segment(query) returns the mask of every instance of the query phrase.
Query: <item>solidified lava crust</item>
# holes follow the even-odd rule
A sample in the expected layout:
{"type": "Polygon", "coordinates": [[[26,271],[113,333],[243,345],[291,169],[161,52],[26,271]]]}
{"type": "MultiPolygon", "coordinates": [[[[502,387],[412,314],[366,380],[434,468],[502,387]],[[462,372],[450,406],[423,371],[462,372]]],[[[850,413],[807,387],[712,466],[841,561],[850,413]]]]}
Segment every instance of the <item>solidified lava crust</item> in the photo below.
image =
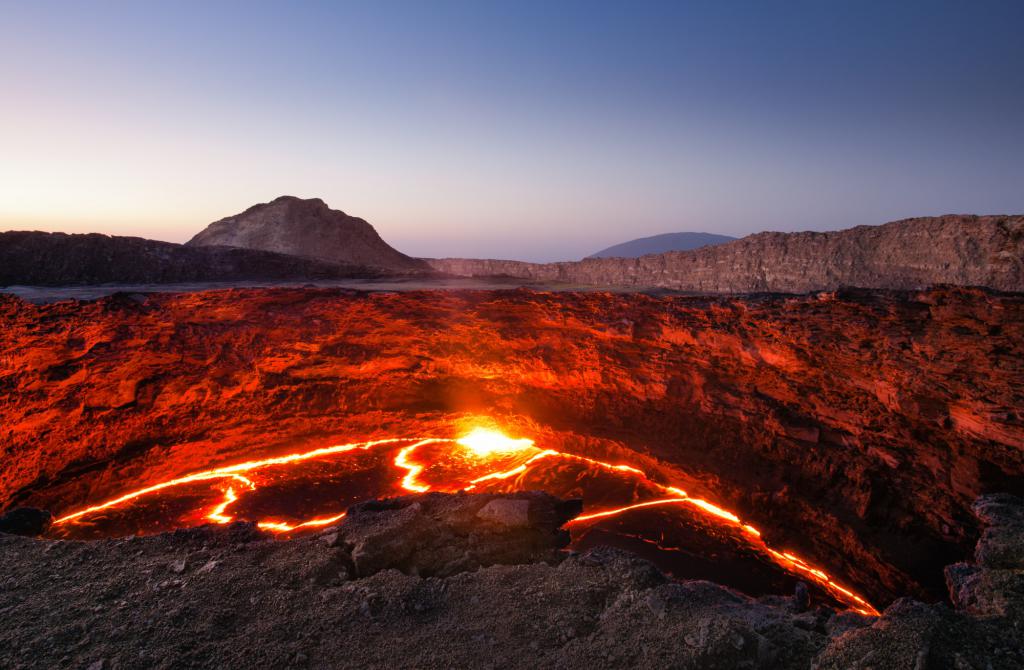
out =
{"type": "Polygon", "coordinates": [[[262,289],[147,296],[118,295],[94,302],[35,305],[0,296],[0,414],[0,507],[32,504],[60,515],[135,488],[224,464],[350,441],[429,435],[450,436],[452,423],[482,416],[539,445],[633,464],[737,513],[758,527],[770,545],[790,548],[836,575],[881,607],[905,594],[927,599],[944,598],[942,567],[966,557],[978,536],[970,505],[979,493],[1020,490],[1024,481],[1024,397],[1024,297],[969,289],[941,288],[917,293],[861,292],[714,299],[518,291],[370,294],[333,290],[262,289]]]}

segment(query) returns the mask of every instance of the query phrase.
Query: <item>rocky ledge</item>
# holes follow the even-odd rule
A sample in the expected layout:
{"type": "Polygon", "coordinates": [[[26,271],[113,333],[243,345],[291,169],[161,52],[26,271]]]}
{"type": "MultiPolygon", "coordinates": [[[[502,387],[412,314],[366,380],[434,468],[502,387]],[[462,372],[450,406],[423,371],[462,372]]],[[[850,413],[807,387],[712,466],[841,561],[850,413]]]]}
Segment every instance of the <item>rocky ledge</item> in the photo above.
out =
{"type": "Polygon", "coordinates": [[[1024,500],[1008,495],[982,496],[973,508],[984,528],[973,564],[957,564],[946,569],[953,606],[900,599],[877,618],[807,605],[804,595],[752,599],[707,581],[672,582],[645,561],[619,551],[599,547],[579,555],[560,552],[568,537],[560,526],[581,510],[577,501],[561,501],[540,492],[505,495],[428,494],[355,505],[341,523],[316,535],[285,541],[273,540],[246,523],[191,529],[155,536],[93,542],[51,541],[0,533],[0,668],[91,668],[413,667],[940,668],[1020,668],[1024,661],[1024,500]]]}
{"type": "Polygon", "coordinates": [[[540,264],[506,260],[448,258],[427,260],[433,270],[456,276],[502,276],[534,281],[606,286],[659,287],[673,290],[716,293],[778,292],[799,293],[850,287],[893,289],[916,289],[935,284],[980,286],[1009,291],[1024,291],[1024,216],[945,215],[901,220],[878,226],[861,226],[833,232],[762,232],[733,241],[699,248],[630,258],[588,258],[581,261],[540,264]]]}

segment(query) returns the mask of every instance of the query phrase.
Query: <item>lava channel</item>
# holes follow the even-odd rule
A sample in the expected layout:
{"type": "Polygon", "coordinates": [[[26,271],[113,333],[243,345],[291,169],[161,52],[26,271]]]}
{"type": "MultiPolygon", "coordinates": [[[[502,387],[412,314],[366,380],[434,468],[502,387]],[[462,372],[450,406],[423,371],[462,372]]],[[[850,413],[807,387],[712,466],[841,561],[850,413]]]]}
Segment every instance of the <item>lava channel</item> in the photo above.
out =
{"type": "Polygon", "coordinates": [[[657,483],[643,470],[627,463],[611,463],[565,451],[539,447],[528,438],[513,439],[495,430],[478,428],[458,438],[432,437],[392,438],[337,445],[258,460],[251,460],[193,473],[143,487],[55,518],[53,532],[69,536],[92,536],[147,532],[205,523],[226,524],[238,518],[255,520],[260,528],[273,533],[292,533],[332,524],[344,518],[347,506],[360,500],[408,493],[542,489],[561,496],[581,494],[585,501],[598,507],[569,521],[570,526],[585,529],[608,519],[622,520],[645,511],[692,515],[710,531],[718,533],[795,577],[807,580],[834,600],[868,616],[879,612],[861,596],[835,581],[828,573],[792,552],[771,547],[763,540],[761,532],[732,512],[706,499],[692,496],[677,486],[657,483]],[[156,500],[157,524],[147,521],[154,512],[145,503],[156,500]],[[303,508],[274,513],[289,504],[303,508]]]}

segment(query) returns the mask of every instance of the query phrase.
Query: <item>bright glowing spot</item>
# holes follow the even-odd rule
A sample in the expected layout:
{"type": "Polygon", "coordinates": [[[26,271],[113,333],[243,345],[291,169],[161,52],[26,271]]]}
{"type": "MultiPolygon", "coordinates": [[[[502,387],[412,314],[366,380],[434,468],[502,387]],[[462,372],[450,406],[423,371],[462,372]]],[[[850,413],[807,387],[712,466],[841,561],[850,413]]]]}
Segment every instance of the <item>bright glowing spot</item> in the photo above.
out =
{"type": "Polygon", "coordinates": [[[483,457],[495,454],[507,454],[525,450],[534,447],[533,440],[526,438],[512,439],[497,431],[483,428],[476,428],[468,434],[458,439],[457,443],[471,451],[478,456],[483,457]]]}

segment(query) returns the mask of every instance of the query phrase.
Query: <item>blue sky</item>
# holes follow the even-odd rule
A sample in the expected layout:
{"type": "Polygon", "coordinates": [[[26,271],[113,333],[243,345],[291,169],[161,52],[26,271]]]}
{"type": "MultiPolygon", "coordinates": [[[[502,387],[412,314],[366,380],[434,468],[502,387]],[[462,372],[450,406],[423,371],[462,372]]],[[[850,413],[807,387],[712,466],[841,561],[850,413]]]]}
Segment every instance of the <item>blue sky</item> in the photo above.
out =
{"type": "Polygon", "coordinates": [[[331,206],[368,219],[389,242],[406,253],[552,260],[577,258],[631,237],[690,230],[742,235],[763,230],[833,229],[918,215],[1024,212],[1024,2],[578,2],[454,3],[0,2],[0,229],[95,231],[183,241],[211,221],[283,194],[324,198],[331,206]]]}

